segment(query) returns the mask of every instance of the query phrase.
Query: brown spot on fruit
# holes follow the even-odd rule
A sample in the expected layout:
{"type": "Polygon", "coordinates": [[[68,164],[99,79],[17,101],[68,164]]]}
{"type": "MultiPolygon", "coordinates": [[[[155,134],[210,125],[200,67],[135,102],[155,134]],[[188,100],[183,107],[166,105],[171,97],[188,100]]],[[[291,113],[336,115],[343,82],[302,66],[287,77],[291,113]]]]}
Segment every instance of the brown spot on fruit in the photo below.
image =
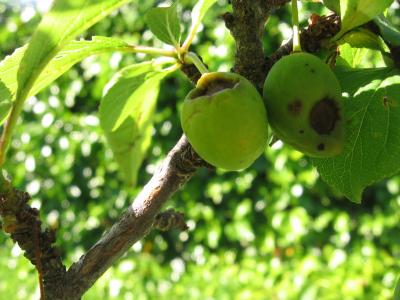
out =
{"type": "Polygon", "coordinates": [[[302,109],[302,102],[299,100],[295,100],[291,102],[290,102],[287,107],[289,114],[296,116],[300,114],[302,109]]]}
{"type": "Polygon", "coordinates": [[[317,146],[317,150],[322,151],[325,149],[325,145],[322,143],[321,143],[317,146]]]}
{"type": "Polygon", "coordinates": [[[334,130],[336,122],[340,120],[339,109],[337,104],[335,100],[327,97],[326,97],[316,103],[312,108],[309,116],[310,120],[310,124],[313,129],[319,134],[328,134],[334,130]]]}

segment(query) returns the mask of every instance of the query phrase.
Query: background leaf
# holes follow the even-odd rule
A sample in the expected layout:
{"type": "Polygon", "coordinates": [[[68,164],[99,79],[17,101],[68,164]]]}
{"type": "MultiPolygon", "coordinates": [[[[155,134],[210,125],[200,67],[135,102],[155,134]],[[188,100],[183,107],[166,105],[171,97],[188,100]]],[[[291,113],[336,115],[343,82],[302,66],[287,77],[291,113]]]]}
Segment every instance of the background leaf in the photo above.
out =
{"type": "Polygon", "coordinates": [[[400,75],[398,71],[387,69],[364,70],[350,69],[339,69],[337,75],[343,89],[348,96],[344,101],[344,111],[345,121],[348,125],[346,146],[342,154],[333,158],[321,159],[312,159],[324,180],[342,193],[351,200],[355,202],[360,202],[362,192],[365,187],[400,172],[400,162],[397,155],[400,151],[400,134],[398,128],[400,121],[400,100],[398,96],[400,92],[400,75]]]}
{"type": "Polygon", "coordinates": [[[150,9],[146,16],[146,22],[153,34],[162,41],[173,46],[178,47],[179,45],[181,31],[180,30],[180,21],[177,12],[176,2],[169,7],[158,7],[150,9]]]}
{"type": "Polygon", "coordinates": [[[126,183],[131,186],[135,184],[137,176],[137,172],[140,166],[151,141],[152,125],[152,116],[154,112],[159,91],[159,85],[161,80],[168,72],[157,71],[152,62],[145,62],[140,64],[129,66],[120,71],[111,81],[107,86],[107,90],[101,102],[99,111],[100,117],[100,123],[105,133],[109,145],[119,166],[119,169],[126,183]]]}
{"type": "Polygon", "coordinates": [[[374,18],[374,23],[378,26],[382,36],[384,40],[388,42],[394,46],[400,46],[400,32],[398,28],[397,28],[392,24],[382,15],[379,16],[374,18]]]}

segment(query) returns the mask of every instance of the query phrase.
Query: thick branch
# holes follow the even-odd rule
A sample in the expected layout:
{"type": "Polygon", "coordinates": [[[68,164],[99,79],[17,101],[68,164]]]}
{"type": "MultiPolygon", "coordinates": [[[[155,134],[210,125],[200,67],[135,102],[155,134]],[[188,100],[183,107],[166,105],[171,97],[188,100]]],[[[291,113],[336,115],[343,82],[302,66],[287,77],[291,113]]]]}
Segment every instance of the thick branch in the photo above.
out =
{"type": "Polygon", "coordinates": [[[242,75],[254,83],[260,92],[262,88],[265,79],[266,69],[266,63],[263,50],[262,39],[265,25],[268,15],[271,10],[284,4],[290,0],[232,0],[233,13],[226,13],[224,16],[226,26],[230,31],[235,40],[236,44],[235,63],[233,71],[242,75]]]}
{"type": "Polygon", "coordinates": [[[65,299],[71,300],[80,298],[111,265],[119,258],[137,241],[144,237],[152,227],[155,217],[159,212],[163,204],[185,183],[192,177],[198,168],[205,165],[204,161],[198,157],[188,142],[184,135],[170,152],[162,164],[134,201],[132,205],[125,211],[117,223],[76,263],[71,266],[67,273],[67,279],[68,285],[65,299]]]}

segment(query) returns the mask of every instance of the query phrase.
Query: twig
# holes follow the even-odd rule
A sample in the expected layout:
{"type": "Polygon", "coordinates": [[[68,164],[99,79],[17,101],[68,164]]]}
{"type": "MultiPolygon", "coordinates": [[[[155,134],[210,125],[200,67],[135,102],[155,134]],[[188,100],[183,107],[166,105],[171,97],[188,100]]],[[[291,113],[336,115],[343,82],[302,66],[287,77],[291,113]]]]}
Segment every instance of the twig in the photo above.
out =
{"type": "Polygon", "coordinates": [[[157,229],[161,231],[167,231],[172,229],[176,229],[182,231],[188,230],[189,228],[185,221],[184,214],[180,212],[178,212],[173,209],[168,209],[167,211],[159,213],[155,218],[153,226],[153,228],[157,229]]]}

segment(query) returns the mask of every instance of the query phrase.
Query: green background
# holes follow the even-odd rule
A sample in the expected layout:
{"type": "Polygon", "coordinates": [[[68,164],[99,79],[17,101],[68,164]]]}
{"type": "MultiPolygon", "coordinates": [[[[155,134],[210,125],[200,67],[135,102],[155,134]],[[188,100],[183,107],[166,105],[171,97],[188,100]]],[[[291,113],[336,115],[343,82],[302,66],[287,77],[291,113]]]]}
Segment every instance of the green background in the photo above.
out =
{"type": "MultiPolygon", "coordinates": [[[[168,202],[165,208],[172,207],[185,213],[190,230],[186,232],[171,231],[166,233],[154,231],[142,241],[135,244],[129,252],[95,284],[83,299],[371,299],[391,299],[400,267],[400,177],[396,176],[371,187],[364,192],[362,205],[352,203],[334,191],[321,180],[308,158],[290,148],[278,143],[257,160],[252,167],[240,173],[202,170],[168,202]]],[[[57,230],[57,244],[68,266],[87,250],[116,219],[151,176],[156,167],[182,134],[178,117],[182,101],[193,85],[182,75],[177,73],[163,81],[156,113],[152,147],[141,168],[137,188],[126,188],[117,173],[117,168],[99,125],[97,113],[103,87],[117,70],[131,63],[147,59],[141,55],[113,53],[90,57],[75,67],[38,95],[28,100],[13,141],[6,167],[13,179],[14,185],[32,194],[32,205],[41,208],[42,219],[51,227],[57,230]]],[[[21,252],[4,233],[0,230],[0,299],[38,299],[37,273],[21,252]]],[[[219,1],[205,19],[205,24],[191,49],[200,54],[211,70],[229,70],[233,64],[234,44],[220,17],[229,8],[226,1],[219,1]]],[[[157,1],[137,0],[122,8],[87,31],[84,36],[88,38],[93,35],[117,36],[136,44],[160,46],[160,42],[154,39],[144,24],[144,15],[157,1]]],[[[41,18],[31,5],[19,6],[17,1],[0,2],[0,60],[26,42],[41,18]]],[[[273,52],[290,34],[288,6],[275,11],[268,21],[264,41],[266,55],[273,52]]],[[[304,24],[312,12],[326,12],[321,4],[307,3],[300,13],[304,24]]],[[[189,24],[192,1],[181,1],[179,8],[185,22],[189,24]]],[[[398,4],[388,14],[396,26],[400,25],[398,4]]]]}

